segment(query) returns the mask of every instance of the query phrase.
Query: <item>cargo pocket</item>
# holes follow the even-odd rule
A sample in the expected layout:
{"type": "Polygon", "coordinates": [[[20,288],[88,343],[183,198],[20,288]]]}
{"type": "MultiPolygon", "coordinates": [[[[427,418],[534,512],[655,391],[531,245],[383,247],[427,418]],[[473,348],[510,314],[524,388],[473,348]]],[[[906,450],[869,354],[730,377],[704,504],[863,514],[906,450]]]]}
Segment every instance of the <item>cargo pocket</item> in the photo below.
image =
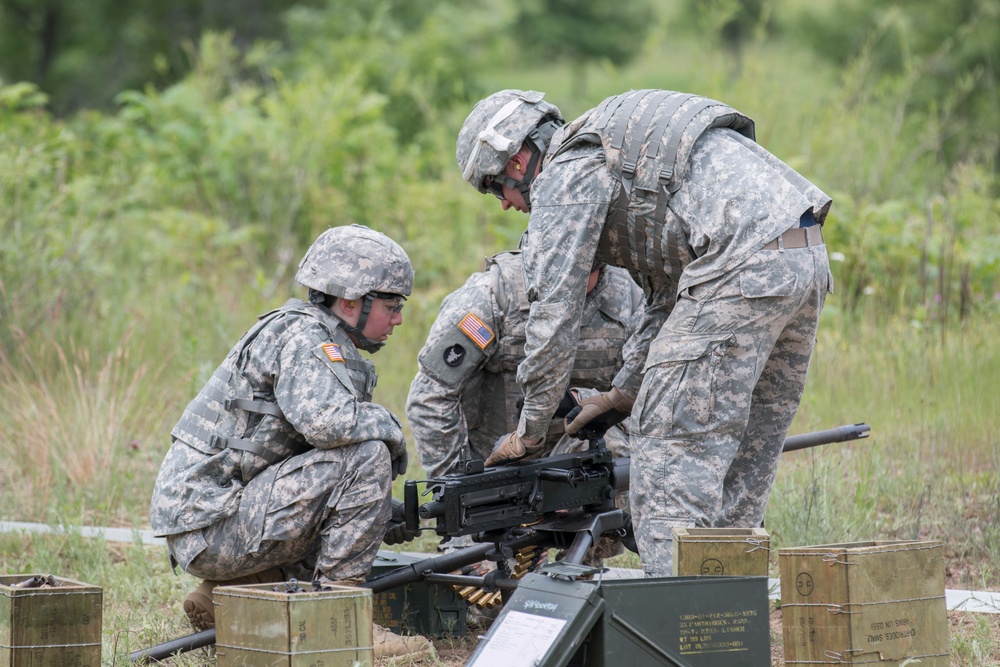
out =
{"type": "Polygon", "coordinates": [[[170,555],[182,569],[186,572],[192,561],[206,549],[208,545],[200,529],[177,535],[168,536],[167,541],[170,555]]]}
{"type": "Polygon", "coordinates": [[[384,489],[377,481],[373,481],[370,479],[363,482],[359,481],[344,491],[337,498],[331,497],[330,504],[340,511],[344,511],[378,503],[385,497],[384,489]]]}
{"type": "Polygon", "coordinates": [[[673,528],[690,526],[692,521],[680,518],[666,518],[648,520],[648,538],[645,542],[646,553],[642,552],[642,545],[640,541],[640,549],[644,572],[645,576],[655,576],[660,577],[673,576],[674,545],[673,540],[673,528]]]}
{"type": "Polygon", "coordinates": [[[670,332],[662,332],[650,348],[640,399],[642,407],[636,423],[639,434],[670,438],[688,438],[703,434],[711,420],[718,373],[728,347],[735,345],[735,335],[730,332],[716,332],[708,334],[678,334],[672,338],[670,332]]]}
{"type": "Polygon", "coordinates": [[[796,273],[782,258],[769,258],[768,262],[746,265],[740,269],[740,292],[744,298],[786,297],[795,294],[798,280],[796,273]]]}

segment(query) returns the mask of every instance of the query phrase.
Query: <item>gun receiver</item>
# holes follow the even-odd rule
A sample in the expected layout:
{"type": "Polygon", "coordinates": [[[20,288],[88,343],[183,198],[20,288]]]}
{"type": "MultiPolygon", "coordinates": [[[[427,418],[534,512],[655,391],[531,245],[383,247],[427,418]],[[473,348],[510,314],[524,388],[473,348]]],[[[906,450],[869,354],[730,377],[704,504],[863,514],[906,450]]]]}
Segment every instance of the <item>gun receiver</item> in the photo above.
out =
{"type": "Polygon", "coordinates": [[[484,469],[481,463],[464,467],[468,474],[449,474],[424,482],[433,496],[433,501],[417,505],[417,481],[406,481],[404,495],[408,528],[416,529],[421,519],[436,519],[436,532],[442,536],[454,537],[531,524],[557,511],[583,508],[593,510],[612,508],[615,494],[628,488],[629,459],[614,459],[600,440],[600,445],[586,452],[566,454],[484,469]]]}

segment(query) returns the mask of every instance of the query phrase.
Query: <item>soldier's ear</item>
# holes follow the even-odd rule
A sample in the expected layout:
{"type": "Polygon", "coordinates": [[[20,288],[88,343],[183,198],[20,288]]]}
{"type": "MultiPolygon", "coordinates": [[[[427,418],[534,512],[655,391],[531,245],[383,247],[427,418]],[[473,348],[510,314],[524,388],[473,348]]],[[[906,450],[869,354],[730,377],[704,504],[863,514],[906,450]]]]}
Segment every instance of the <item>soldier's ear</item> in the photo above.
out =
{"type": "Polygon", "coordinates": [[[524,175],[527,167],[528,162],[524,155],[520,151],[512,156],[508,162],[508,166],[518,175],[524,175]]]}

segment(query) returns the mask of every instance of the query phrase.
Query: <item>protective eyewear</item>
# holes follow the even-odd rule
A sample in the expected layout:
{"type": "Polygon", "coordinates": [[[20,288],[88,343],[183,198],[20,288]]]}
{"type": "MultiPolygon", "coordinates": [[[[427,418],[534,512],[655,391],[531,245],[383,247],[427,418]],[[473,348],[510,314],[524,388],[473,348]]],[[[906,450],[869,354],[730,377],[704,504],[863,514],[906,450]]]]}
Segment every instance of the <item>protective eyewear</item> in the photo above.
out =
{"type": "Polygon", "coordinates": [[[494,177],[488,176],[483,180],[484,187],[487,191],[495,196],[499,199],[503,200],[505,197],[503,191],[503,187],[500,181],[494,177]]]}
{"type": "Polygon", "coordinates": [[[383,301],[385,307],[391,312],[395,314],[401,313],[405,304],[405,297],[396,294],[376,292],[374,292],[375,297],[383,301]]]}

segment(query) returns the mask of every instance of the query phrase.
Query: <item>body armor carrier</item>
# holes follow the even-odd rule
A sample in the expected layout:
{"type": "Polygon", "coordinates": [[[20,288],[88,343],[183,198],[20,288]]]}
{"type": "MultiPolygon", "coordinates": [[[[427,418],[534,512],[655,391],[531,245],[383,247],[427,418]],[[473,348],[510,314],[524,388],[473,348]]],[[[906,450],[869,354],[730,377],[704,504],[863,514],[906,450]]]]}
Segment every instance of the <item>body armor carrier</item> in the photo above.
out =
{"type": "MultiPolygon", "coordinates": [[[[250,347],[262,330],[271,326],[271,334],[279,337],[294,320],[289,314],[317,318],[317,309],[294,299],[279,308],[260,316],[259,320],[237,343],[197,396],[189,404],[170,435],[207,454],[214,454],[225,448],[243,451],[241,477],[244,484],[268,466],[307,450],[310,446],[285,418],[274,398],[273,385],[250,381],[245,372],[250,347]]],[[[370,362],[345,358],[344,362],[353,386],[363,401],[370,401],[375,382],[370,362]]],[[[334,339],[347,337],[343,334],[335,337],[338,321],[332,315],[320,320],[334,339]]]]}
{"type": "Polygon", "coordinates": [[[583,143],[602,144],[608,168],[621,183],[619,195],[612,205],[597,251],[597,259],[627,269],[640,285],[654,289],[676,284],[682,270],[694,257],[681,230],[665,224],[667,204],[683,183],[689,157],[696,141],[706,131],[713,128],[731,128],[754,141],[754,123],[750,118],[720,102],[690,94],[659,90],[639,90],[608,98],[556,134],[546,160],[583,143]]]}
{"type": "MultiPolygon", "coordinates": [[[[480,418],[474,430],[470,427],[470,441],[477,445],[477,434],[488,451],[500,435],[510,432],[517,426],[522,395],[516,379],[517,366],[525,357],[525,329],[530,307],[526,294],[520,250],[498,254],[486,261],[494,296],[501,311],[495,321],[503,323],[497,333],[497,351],[486,365],[482,385],[482,399],[475,398],[480,407],[480,418]],[[503,402],[496,399],[503,395],[503,402]]],[[[614,276],[606,274],[587,300],[581,325],[575,363],[571,373],[570,386],[606,391],[623,363],[622,348],[629,335],[629,324],[636,304],[630,299],[623,303],[620,295],[622,291],[614,282],[614,278],[628,279],[621,274],[614,276]]],[[[565,431],[562,419],[553,421],[547,437],[557,438],[565,431]]]]}

